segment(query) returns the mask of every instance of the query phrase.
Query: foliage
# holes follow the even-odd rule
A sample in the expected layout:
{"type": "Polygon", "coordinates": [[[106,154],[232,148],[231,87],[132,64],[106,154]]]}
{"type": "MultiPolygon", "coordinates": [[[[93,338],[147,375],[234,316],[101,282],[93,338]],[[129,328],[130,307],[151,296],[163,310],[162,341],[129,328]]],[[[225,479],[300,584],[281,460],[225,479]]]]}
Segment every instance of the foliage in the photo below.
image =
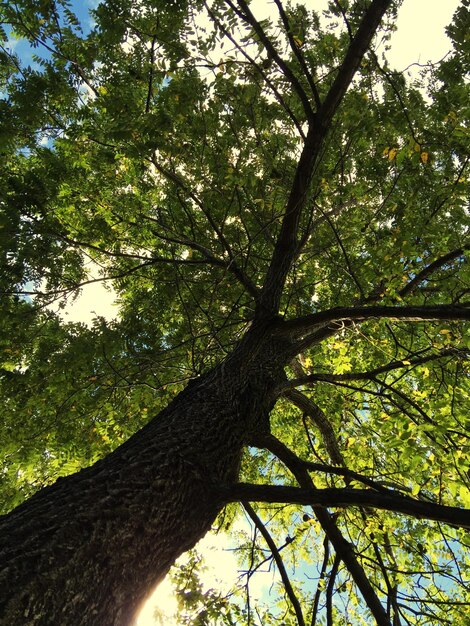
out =
{"type": "MultiPolygon", "coordinates": [[[[274,1],[279,13],[257,21],[244,1],[187,2],[112,0],[101,2],[82,25],[67,2],[20,1],[0,5],[4,34],[1,46],[1,270],[0,361],[3,513],[39,488],[109,453],[162,408],[189,381],[226,357],[253,319],[260,290],[271,265],[308,127],[329,91],[369,3],[354,1],[331,2],[322,16],[310,8],[274,1]],[[115,320],[95,319],[90,327],[66,322],[53,305],[74,297],[96,273],[114,289],[119,306],[115,320]],[[13,37],[18,40],[27,52],[15,54],[13,37]]],[[[332,122],[316,162],[298,227],[298,246],[285,281],[279,311],[288,320],[337,307],[465,305],[469,287],[468,240],[468,2],[463,2],[448,30],[454,48],[440,64],[423,66],[412,77],[396,72],[373,46],[366,54],[332,122]]],[[[314,409],[304,410],[287,391],[271,415],[272,432],[300,457],[346,470],[341,474],[317,470],[315,487],[363,487],[352,471],[421,501],[470,508],[469,338],[462,320],[397,319],[381,315],[343,323],[321,341],[307,347],[286,373],[314,409]]],[[[337,509],[336,520],[395,624],[466,623],[469,618],[468,587],[470,576],[467,529],[384,511],[353,507],[337,509]]],[[[256,509],[284,561],[307,623],[369,624],[367,609],[345,565],[339,562],[318,523],[297,506],[260,504],[256,509]]],[[[278,587],[276,601],[256,611],[213,595],[193,622],[185,604],[184,624],[253,623],[302,623],[284,586],[278,587]]],[[[245,454],[241,478],[247,482],[295,484],[291,474],[273,453],[249,447],[245,454]]],[[[240,561],[254,569],[267,555],[260,533],[239,543],[240,561]]],[[[396,7],[393,3],[375,38],[390,37],[396,7]]],[[[191,587],[195,607],[202,592],[195,578],[191,587]]]]}

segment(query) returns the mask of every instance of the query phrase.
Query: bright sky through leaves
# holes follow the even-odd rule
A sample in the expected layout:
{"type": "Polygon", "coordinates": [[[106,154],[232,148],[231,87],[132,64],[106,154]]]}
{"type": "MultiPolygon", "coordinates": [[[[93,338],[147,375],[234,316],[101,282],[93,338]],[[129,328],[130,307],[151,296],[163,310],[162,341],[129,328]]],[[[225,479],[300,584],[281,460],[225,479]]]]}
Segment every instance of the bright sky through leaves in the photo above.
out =
{"type": "MultiPolygon", "coordinates": [[[[398,12],[397,30],[392,37],[387,55],[392,65],[401,71],[414,63],[438,62],[449,50],[449,40],[445,34],[444,29],[450,22],[459,0],[406,0],[398,12]]],[[[80,296],[64,309],[62,313],[68,321],[87,323],[96,315],[111,319],[117,315],[113,292],[102,288],[98,282],[83,288],[80,296]]],[[[251,6],[256,15],[263,17],[271,13],[270,3],[265,0],[255,0],[251,6]]],[[[86,3],[76,2],[72,4],[73,8],[86,23],[90,23],[84,5],[94,6],[94,2],[90,0],[86,3]]],[[[310,0],[311,6],[324,7],[328,4],[326,0],[310,0]]]]}

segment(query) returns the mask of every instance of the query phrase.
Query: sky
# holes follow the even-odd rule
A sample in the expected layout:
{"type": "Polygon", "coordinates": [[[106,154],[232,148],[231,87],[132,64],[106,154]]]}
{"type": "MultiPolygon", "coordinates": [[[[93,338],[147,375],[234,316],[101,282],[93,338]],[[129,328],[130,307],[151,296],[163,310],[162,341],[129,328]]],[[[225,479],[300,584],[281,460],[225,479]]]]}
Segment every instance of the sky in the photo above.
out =
{"type": "MultiPolygon", "coordinates": [[[[449,48],[449,42],[444,32],[444,27],[449,24],[459,0],[405,0],[398,15],[397,30],[392,37],[388,58],[392,66],[401,71],[414,63],[436,62],[444,56],[449,48]]],[[[239,575],[237,563],[233,551],[227,550],[229,543],[228,537],[222,533],[207,535],[199,544],[200,551],[204,554],[207,570],[203,580],[207,588],[213,587],[228,592],[236,582],[239,575]]],[[[83,288],[81,295],[60,313],[69,321],[77,321],[89,324],[95,315],[111,319],[117,315],[113,292],[105,290],[98,282],[83,288]]],[[[171,616],[176,606],[174,591],[169,581],[164,581],[149,599],[138,619],[137,626],[156,626],[152,616],[156,605],[167,614],[165,626],[179,626],[171,616]]],[[[265,597],[273,581],[273,571],[264,571],[253,576],[253,597],[265,597]]],[[[254,0],[251,6],[254,14],[260,17],[273,12],[272,3],[265,0],[254,0]]],[[[87,8],[96,4],[96,0],[73,0],[72,7],[82,19],[87,20],[87,8]]],[[[325,6],[327,0],[306,0],[306,5],[313,8],[325,6]]],[[[12,41],[11,45],[18,54],[27,54],[26,48],[22,49],[22,44],[12,41]]],[[[92,25],[89,20],[85,24],[92,25]]],[[[244,530],[248,529],[245,523],[244,530]]]]}

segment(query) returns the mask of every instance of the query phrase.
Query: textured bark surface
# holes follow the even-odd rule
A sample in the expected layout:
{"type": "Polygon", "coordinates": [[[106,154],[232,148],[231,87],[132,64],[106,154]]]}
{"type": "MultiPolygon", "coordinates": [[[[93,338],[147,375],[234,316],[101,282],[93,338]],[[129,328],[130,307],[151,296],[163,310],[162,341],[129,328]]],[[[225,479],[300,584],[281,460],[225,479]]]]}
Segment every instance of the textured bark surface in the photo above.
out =
{"type": "Polygon", "coordinates": [[[252,433],[265,430],[275,398],[273,391],[283,373],[271,341],[264,341],[265,332],[253,329],[232,356],[215,369],[193,382],[162,412],[145,427],[104,460],[41,491],[0,521],[0,625],[37,626],[130,626],[141,604],[180,554],[189,549],[208,531],[221,506],[212,486],[233,481],[237,478],[242,448],[252,433]]]}

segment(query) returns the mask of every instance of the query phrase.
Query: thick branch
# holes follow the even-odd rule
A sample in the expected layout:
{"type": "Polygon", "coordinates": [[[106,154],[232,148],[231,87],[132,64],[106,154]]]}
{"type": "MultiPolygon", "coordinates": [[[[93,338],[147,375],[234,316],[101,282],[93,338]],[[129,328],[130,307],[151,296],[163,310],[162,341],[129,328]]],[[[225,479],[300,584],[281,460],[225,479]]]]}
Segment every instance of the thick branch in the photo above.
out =
{"type": "Polygon", "coordinates": [[[470,321],[470,302],[454,305],[443,305],[404,306],[400,307],[396,306],[379,305],[367,307],[337,307],[280,323],[279,331],[282,335],[299,333],[299,335],[324,325],[352,321],[359,322],[376,318],[381,318],[410,321],[463,320],[470,321]]]}
{"type": "Polygon", "coordinates": [[[390,511],[416,517],[442,522],[462,528],[470,529],[470,509],[465,509],[416,500],[391,490],[387,493],[379,492],[374,490],[339,488],[311,489],[270,485],[262,485],[239,483],[221,489],[221,493],[224,503],[243,501],[253,501],[275,503],[285,503],[315,506],[334,507],[363,506],[390,511]]]}
{"type": "Polygon", "coordinates": [[[438,353],[425,356],[419,358],[399,360],[391,362],[386,365],[364,372],[352,372],[340,374],[320,373],[315,373],[309,374],[292,379],[286,382],[281,390],[294,388],[305,384],[322,381],[331,383],[352,380],[375,380],[378,375],[399,369],[415,367],[431,361],[438,360],[447,357],[459,357],[457,356],[467,357],[469,352],[455,348],[449,348],[438,353]]]}
{"type": "Polygon", "coordinates": [[[337,443],[337,439],[330,422],[320,408],[309,398],[297,390],[292,389],[284,393],[285,397],[301,410],[309,416],[317,427],[320,432],[326,449],[330,457],[335,464],[339,466],[344,465],[344,461],[340,450],[337,443]]]}
{"type": "Polygon", "coordinates": [[[385,13],[392,3],[392,0],[373,0],[366,12],[356,33],[349,47],[342,64],[319,112],[319,118],[324,126],[328,126],[332,119],[347,90],[378,27],[385,13]]]}
{"type": "Polygon", "coordinates": [[[210,18],[217,26],[221,31],[231,42],[238,51],[260,75],[275,97],[291,119],[299,134],[302,139],[305,139],[305,135],[301,124],[273,82],[269,78],[262,68],[244,49],[231,34],[229,31],[216,16],[205,1],[205,8],[210,18]]]}
{"type": "Polygon", "coordinates": [[[297,167],[280,230],[264,283],[261,300],[258,310],[259,314],[274,314],[278,311],[283,287],[288,273],[295,258],[298,246],[297,237],[301,214],[305,206],[314,170],[324,140],[327,134],[333,117],[345,94],[386,10],[391,4],[392,0],[374,0],[365,13],[355,37],[350,45],[343,62],[322,106],[315,116],[315,122],[310,126],[297,167]]]}

